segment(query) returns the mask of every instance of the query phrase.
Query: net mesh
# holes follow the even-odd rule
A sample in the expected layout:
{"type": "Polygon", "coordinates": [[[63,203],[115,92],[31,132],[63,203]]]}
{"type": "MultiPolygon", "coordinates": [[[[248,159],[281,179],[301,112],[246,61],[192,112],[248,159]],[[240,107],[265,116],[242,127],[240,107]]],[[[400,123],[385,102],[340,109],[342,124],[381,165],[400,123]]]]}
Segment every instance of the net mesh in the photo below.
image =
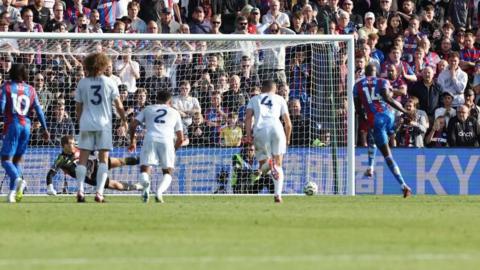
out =
{"type": "MultiPolygon", "coordinates": [[[[112,66],[108,75],[117,82],[124,106],[131,119],[144,107],[155,102],[155,93],[161,89],[167,89],[174,94],[174,106],[181,112],[185,134],[188,139],[183,148],[177,152],[176,167],[172,184],[167,193],[178,194],[249,193],[267,193],[273,190],[273,180],[268,176],[256,181],[251,173],[258,166],[256,160],[249,161],[248,147],[242,145],[246,105],[250,97],[259,93],[262,82],[266,80],[277,81],[279,95],[283,96],[288,102],[293,128],[292,140],[284,160],[285,181],[284,193],[302,193],[304,185],[309,181],[317,183],[320,194],[347,194],[347,102],[346,85],[349,74],[347,68],[346,43],[329,41],[313,42],[289,41],[248,41],[230,40],[226,41],[127,40],[116,39],[104,40],[78,40],[73,36],[68,39],[0,39],[0,75],[4,81],[9,79],[8,71],[12,63],[26,63],[29,70],[29,84],[35,87],[46,116],[51,136],[50,143],[42,140],[39,122],[33,114],[30,146],[24,157],[23,175],[28,184],[27,193],[42,194],[46,191],[45,179],[58,154],[62,151],[60,140],[62,136],[79,134],[73,97],[77,82],[85,75],[81,64],[84,57],[91,52],[104,52],[112,58],[112,66]]],[[[129,140],[126,130],[120,127],[118,117],[114,122],[112,157],[125,157],[139,154],[126,152],[129,140]]],[[[133,183],[138,182],[139,170],[137,166],[126,166],[110,170],[110,179],[133,183]]],[[[58,191],[67,193],[76,191],[77,184],[74,179],[59,170],[52,182],[58,191]]],[[[140,149],[145,130],[141,127],[136,130],[140,149]]],[[[7,193],[9,179],[5,176],[0,192],[7,193]]],[[[157,168],[153,177],[153,191],[161,170],[157,168]]]]}

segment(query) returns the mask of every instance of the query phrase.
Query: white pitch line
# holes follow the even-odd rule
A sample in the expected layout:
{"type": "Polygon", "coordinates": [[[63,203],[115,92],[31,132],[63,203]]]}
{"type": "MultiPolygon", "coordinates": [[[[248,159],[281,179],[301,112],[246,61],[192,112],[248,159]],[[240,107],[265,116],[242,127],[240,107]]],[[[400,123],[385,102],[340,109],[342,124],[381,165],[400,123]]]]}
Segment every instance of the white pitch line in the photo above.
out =
{"type": "Polygon", "coordinates": [[[81,258],[29,258],[7,259],[0,259],[0,266],[29,265],[75,265],[108,264],[120,264],[131,263],[150,264],[195,263],[240,263],[244,262],[253,263],[259,263],[310,262],[318,262],[333,261],[337,262],[368,261],[390,261],[394,262],[399,261],[447,261],[451,260],[456,261],[471,261],[478,260],[480,254],[469,253],[459,254],[445,254],[422,253],[418,254],[395,255],[389,254],[385,255],[377,254],[360,254],[356,255],[350,254],[319,255],[277,256],[197,256],[153,257],[143,257],[127,258],[123,257],[81,258]]]}

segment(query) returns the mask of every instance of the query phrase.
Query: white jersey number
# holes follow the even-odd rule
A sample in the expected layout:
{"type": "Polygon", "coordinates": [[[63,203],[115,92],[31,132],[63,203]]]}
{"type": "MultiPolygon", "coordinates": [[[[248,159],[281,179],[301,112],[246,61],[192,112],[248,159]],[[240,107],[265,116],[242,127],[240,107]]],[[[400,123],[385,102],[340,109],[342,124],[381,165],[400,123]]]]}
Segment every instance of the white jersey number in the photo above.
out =
{"type": "Polygon", "coordinates": [[[13,93],[11,94],[13,107],[15,112],[16,112],[20,115],[24,116],[27,115],[28,111],[30,107],[30,99],[28,96],[24,95],[18,95],[13,93]]]}

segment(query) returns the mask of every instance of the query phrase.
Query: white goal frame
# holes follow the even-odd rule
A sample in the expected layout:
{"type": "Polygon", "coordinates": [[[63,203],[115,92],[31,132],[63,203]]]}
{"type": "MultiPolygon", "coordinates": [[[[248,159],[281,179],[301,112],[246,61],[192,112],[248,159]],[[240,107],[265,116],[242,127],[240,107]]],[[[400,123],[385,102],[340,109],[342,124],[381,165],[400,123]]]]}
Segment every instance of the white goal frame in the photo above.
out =
{"type": "Polygon", "coordinates": [[[347,186],[347,195],[355,196],[355,154],[354,107],[353,97],[354,75],[354,56],[355,44],[353,35],[244,35],[234,34],[224,35],[202,34],[118,34],[111,33],[99,34],[75,33],[42,33],[20,32],[0,32],[0,39],[45,39],[60,40],[64,39],[79,40],[143,40],[172,41],[170,40],[185,41],[201,41],[205,40],[212,41],[265,41],[276,42],[292,41],[319,42],[345,42],[347,50],[347,62],[348,72],[346,88],[348,105],[347,114],[347,186]]]}

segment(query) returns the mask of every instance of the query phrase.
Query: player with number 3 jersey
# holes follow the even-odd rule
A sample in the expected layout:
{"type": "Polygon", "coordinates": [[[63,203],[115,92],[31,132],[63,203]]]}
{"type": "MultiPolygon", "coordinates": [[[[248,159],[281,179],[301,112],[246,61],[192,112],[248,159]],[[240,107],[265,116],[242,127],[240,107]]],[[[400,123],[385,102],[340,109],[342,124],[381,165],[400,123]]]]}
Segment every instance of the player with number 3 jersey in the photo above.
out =
{"type": "Polygon", "coordinates": [[[134,151],[136,147],[136,127],[140,124],[145,124],[146,132],[140,156],[141,172],[141,182],[144,186],[144,190],[142,196],[144,203],[149,201],[151,166],[159,165],[162,169],[163,175],[158,186],[155,200],[160,203],[163,203],[163,193],[167,190],[170,185],[174,168],[175,152],[183,143],[183,126],[181,117],[178,111],[171,107],[172,97],[168,91],[161,91],[157,93],[157,104],[148,106],[141,111],[131,122],[129,132],[131,138],[129,151],[134,151]]]}
{"type": "Polygon", "coordinates": [[[108,164],[109,152],[112,148],[112,104],[114,104],[123,124],[121,125],[126,125],[126,118],[122,103],[119,97],[118,87],[113,80],[103,75],[111,61],[104,53],[95,53],[87,56],[84,61],[84,66],[86,70],[87,76],[79,81],[75,94],[77,119],[79,119],[79,125],[80,133],[79,144],[80,152],[79,163],[76,169],[76,175],[79,182],[79,189],[77,195],[77,202],[84,202],[84,183],[87,169],[86,168],[87,163],[90,152],[94,150],[98,150],[98,157],[99,163],[96,177],[97,181],[95,201],[100,202],[104,202],[103,194],[105,185],[108,175],[108,164]]]}
{"type": "Polygon", "coordinates": [[[45,117],[38,99],[35,89],[25,82],[28,78],[28,73],[24,64],[14,64],[10,70],[10,76],[11,80],[6,82],[1,86],[0,103],[0,113],[3,117],[4,124],[3,131],[3,143],[1,151],[2,161],[2,166],[10,179],[10,191],[6,201],[12,203],[22,200],[23,190],[26,185],[25,180],[21,179],[22,175],[20,163],[29,143],[31,122],[29,115],[33,108],[35,111],[44,131],[43,136],[45,140],[49,139],[45,117]]]}
{"type": "Polygon", "coordinates": [[[256,150],[256,156],[259,161],[260,173],[266,173],[270,171],[274,180],[274,201],[278,203],[282,202],[281,193],[282,193],[284,176],[282,165],[283,160],[283,156],[286,152],[287,144],[289,144],[291,133],[291,123],[288,111],[288,107],[284,98],[276,94],[276,84],[272,81],[265,81],[262,86],[262,93],[251,98],[247,106],[245,125],[246,131],[245,143],[254,143],[256,150]],[[280,119],[281,117],[285,125],[284,127],[280,119]],[[254,120],[253,126],[251,121],[254,120]]]}

